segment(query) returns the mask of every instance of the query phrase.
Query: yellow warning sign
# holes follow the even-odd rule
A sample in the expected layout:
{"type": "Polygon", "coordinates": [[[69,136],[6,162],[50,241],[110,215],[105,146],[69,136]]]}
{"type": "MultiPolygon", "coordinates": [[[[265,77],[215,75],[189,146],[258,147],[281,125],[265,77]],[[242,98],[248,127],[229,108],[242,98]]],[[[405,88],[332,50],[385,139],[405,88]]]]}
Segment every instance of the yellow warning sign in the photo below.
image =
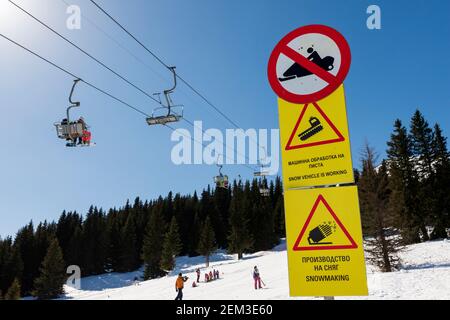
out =
{"type": "Polygon", "coordinates": [[[295,104],[279,99],[279,114],[282,154],[282,160],[283,178],[286,189],[298,187],[326,185],[354,182],[345,101],[344,89],[342,84],[335,92],[320,101],[303,105],[295,104]]]}
{"type": "Polygon", "coordinates": [[[357,190],[355,186],[344,187],[289,190],[285,192],[285,207],[290,290],[291,296],[359,296],[368,294],[362,236],[357,190]]]}

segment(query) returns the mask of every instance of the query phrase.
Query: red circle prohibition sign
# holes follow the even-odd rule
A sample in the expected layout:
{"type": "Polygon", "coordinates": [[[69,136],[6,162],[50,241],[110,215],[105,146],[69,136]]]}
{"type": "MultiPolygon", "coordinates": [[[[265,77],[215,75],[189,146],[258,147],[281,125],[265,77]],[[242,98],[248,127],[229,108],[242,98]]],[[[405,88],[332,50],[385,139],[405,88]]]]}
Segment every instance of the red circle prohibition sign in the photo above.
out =
{"type": "Polygon", "coordinates": [[[310,25],[296,29],[285,36],[275,47],[270,57],[268,67],[268,76],[271,87],[280,98],[293,103],[304,104],[319,101],[332,93],[342,84],[350,69],[351,57],[350,47],[345,39],[339,32],[332,28],[322,25],[310,25]],[[307,34],[321,34],[331,39],[337,46],[339,50],[341,58],[340,68],[335,76],[318,65],[287,45],[297,38],[307,34]],[[314,75],[325,81],[328,84],[323,88],[315,92],[308,94],[300,94],[294,93],[286,89],[281,83],[277,75],[277,64],[281,53],[314,75]]]}

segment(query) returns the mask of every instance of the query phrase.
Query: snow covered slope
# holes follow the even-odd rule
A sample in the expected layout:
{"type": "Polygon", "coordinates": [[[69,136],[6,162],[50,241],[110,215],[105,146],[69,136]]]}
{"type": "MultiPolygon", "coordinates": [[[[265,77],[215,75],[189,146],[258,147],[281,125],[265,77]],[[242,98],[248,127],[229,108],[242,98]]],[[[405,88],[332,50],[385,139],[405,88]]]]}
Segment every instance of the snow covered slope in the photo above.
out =
{"type": "MultiPolygon", "coordinates": [[[[203,276],[206,269],[202,269],[202,278],[198,287],[192,288],[192,282],[196,279],[195,268],[204,266],[204,257],[191,258],[181,257],[177,259],[177,269],[169,275],[163,278],[141,282],[137,285],[133,284],[133,278],[142,276],[142,270],[130,273],[120,274],[114,273],[84,278],[82,280],[82,290],[77,290],[66,286],[66,299],[118,300],[122,299],[143,300],[174,299],[176,295],[175,288],[176,275],[180,272],[189,276],[184,292],[185,300],[248,299],[252,300],[267,299],[290,299],[289,294],[286,246],[284,242],[271,251],[261,252],[245,256],[243,260],[235,261],[233,256],[219,250],[212,258],[209,270],[213,268],[219,270],[221,278],[205,284],[203,276]],[[256,264],[259,268],[262,279],[266,285],[261,291],[253,289],[252,269],[256,264]]],[[[410,246],[401,254],[404,266],[401,271],[389,273],[380,273],[372,266],[368,265],[368,273],[369,297],[337,297],[337,299],[450,299],[450,241],[444,240],[418,244],[410,246]]],[[[308,299],[322,299],[318,297],[312,297],[308,299]]]]}

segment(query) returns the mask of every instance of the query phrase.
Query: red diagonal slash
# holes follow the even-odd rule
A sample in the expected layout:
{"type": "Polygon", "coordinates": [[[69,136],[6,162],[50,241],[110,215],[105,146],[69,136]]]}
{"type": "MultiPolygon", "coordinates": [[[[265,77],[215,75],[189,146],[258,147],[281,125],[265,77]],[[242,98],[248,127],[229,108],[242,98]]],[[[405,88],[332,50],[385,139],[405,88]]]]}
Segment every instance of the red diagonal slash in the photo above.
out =
{"type": "Polygon", "coordinates": [[[299,53],[293,49],[288,46],[286,46],[281,49],[281,53],[282,53],[292,60],[330,84],[335,85],[339,85],[337,80],[335,76],[328,72],[309,60],[299,53]]]}

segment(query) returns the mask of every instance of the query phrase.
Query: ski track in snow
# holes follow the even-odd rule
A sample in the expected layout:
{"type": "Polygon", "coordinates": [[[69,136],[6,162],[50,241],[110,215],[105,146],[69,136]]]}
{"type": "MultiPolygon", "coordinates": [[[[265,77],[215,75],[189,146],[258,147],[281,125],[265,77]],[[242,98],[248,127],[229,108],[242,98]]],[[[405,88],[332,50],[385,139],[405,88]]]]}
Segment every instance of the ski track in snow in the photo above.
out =
{"type": "MultiPolygon", "coordinates": [[[[289,297],[287,258],[285,242],[270,251],[260,252],[244,256],[244,260],[236,261],[233,255],[229,255],[222,251],[218,251],[211,257],[210,268],[204,268],[204,257],[177,257],[177,268],[167,276],[163,278],[141,282],[137,285],[133,284],[133,278],[142,276],[143,270],[127,273],[113,273],[82,278],[82,291],[66,286],[66,295],[64,299],[101,300],[170,300],[176,297],[175,286],[176,275],[180,272],[190,277],[183,290],[184,300],[265,300],[288,299],[322,299],[322,297],[296,298],[289,297]],[[262,279],[267,286],[260,290],[255,290],[253,286],[252,271],[255,264],[259,268],[262,279]],[[204,272],[214,268],[220,271],[220,279],[204,284],[204,272]],[[195,268],[201,268],[202,274],[198,287],[192,289],[192,282],[196,279],[195,268]]],[[[369,292],[369,297],[335,297],[338,299],[450,299],[450,240],[428,242],[409,246],[400,254],[403,264],[401,271],[386,273],[381,273],[373,266],[367,265],[367,273],[369,292]]]]}

